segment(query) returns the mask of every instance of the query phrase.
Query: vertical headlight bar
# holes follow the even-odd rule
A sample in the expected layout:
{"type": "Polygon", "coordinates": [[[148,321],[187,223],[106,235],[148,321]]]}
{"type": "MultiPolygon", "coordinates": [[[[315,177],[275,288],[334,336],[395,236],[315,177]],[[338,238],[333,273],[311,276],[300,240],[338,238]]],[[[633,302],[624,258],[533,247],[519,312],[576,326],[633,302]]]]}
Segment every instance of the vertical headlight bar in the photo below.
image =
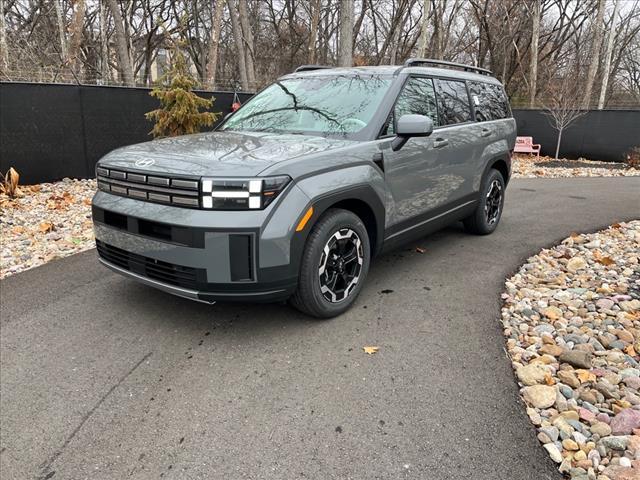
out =
{"type": "Polygon", "coordinates": [[[246,179],[224,178],[203,178],[201,182],[201,204],[204,209],[231,210],[263,209],[271,203],[290,181],[290,177],[285,175],[281,176],[246,179]]]}

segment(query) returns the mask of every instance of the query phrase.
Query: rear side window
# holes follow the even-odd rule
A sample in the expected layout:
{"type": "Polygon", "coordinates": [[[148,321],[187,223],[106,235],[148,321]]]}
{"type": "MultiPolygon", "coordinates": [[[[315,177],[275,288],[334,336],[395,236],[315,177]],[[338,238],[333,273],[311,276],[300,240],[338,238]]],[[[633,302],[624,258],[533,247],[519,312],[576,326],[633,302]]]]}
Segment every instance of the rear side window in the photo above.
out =
{"type": "Polygon", "coordinates": [[[438,106],[440,121],[440,125],[448,125],[467,122],[472,120],[471,116],[471,112],[466,85],[464,81],[447,80],[437,79],[438,106]]]}
{"type": "Polygon", "coordinates": [[[393,117],[389,123],[386,134],[389,135],[393,134],[395,130],[395,123],[402,115],[409,114],[417,114],[426,116],[432,119],[434,127],[439,125],[437,112],[436,95],[432,79],[419,77],[410,77],[407,81],[398,97],[393,113],[393,117]]]}
{"type": "Polygon", "coordinates": [[[485,121],[497,120],[511,117],[507,98],[503,88],[499,85],[480,82],[468,82],[470,88],[472,100],[475,108],[476,121],[480,122],[485,121]]]}

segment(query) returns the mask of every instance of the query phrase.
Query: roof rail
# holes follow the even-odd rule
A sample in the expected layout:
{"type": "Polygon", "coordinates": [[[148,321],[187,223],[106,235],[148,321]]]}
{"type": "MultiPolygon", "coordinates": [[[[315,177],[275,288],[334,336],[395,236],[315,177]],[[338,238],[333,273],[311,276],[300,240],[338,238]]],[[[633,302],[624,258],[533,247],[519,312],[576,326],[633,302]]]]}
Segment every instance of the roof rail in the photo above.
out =
{"type": "Polygon", "coordinates": [[[487,75],[494,75],[490,70],[470,65],[440,60],[430,59],[414,58],[410,58],[404,62],[404,67],[408,67],[424,65],[437,66],[442,66],[452,68],[461,69],[465,71],[478,72],[476,73],[487,75]]]}
{"type": "Polygon", "coordinates": [[[335,67],[320,65],[301,65],[294,70],[294,73],[306,71],[310,71],[324,69],[330,69],[335,67]]]}

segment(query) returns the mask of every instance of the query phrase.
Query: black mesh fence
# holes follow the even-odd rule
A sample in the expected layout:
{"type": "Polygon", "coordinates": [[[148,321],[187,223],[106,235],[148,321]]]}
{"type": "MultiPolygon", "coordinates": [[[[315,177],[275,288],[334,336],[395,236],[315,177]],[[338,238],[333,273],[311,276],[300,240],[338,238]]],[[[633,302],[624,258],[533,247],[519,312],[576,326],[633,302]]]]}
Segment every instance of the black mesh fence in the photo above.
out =
{"type": "MultiPolygon", "coordinates": [[[[149,132],[153,125],[144,118],[144,113],[157,108],[157,100],[149,96],[149,89],[117,87],[24,83],[0,83],[0,171],[5,172],[11,165],[21,173],[21,183],[36,183],[57,180],[65,177],[88,178],[94,176],[94,165],[101,156],[118,147],[150,140],[149,132]]],[[[604,110],[587,112],[564,131],[560,152],[562,157],[614,161],[621,161],[632,147],[640,145],[640,110],[604,110]]],[[[541,110],[514,110],[519,136],[533,136],[535,143],[542,143],[542,154],[554,155],[557,134],[541,110]]],[[[230,111],[234,92],[197,92],[204,97],[216,96],[213,110],[225,114],[230,111]]],[[[241,102],[247,101],[251,94],[240,94],[241,102]]]]}
{"type": "MultiPolygon", "coordinates": [[[[149,134],[153,124],[145,119],[144,114],[158,107],[158,101],[150,96],[148,88],[134,88],[25,83],[0,83],[0,171],[5,172],[11,165],[21,174],[21,182],[26,184],[57,180],[66,177],[89,178],[94,176],[94,166],[98,159],[113,149],[126,145],[152,140],[149,134]]],[[[213,110],[225,114],[230,111],[234,92],[196,92],[206,98],[215,97],[213,110]]],[[[239,93],[240,101],[244,102],[251,95],[239,93]]]]}

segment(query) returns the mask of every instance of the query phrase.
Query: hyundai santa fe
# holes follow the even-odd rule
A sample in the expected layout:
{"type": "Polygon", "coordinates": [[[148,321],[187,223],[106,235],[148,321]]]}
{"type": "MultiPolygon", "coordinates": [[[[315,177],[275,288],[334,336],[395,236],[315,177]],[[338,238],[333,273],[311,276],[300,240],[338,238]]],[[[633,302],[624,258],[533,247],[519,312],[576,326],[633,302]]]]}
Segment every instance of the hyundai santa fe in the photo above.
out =
{"type": "Polygon", "coordinates": [[[424,59],[410,59],[402,66],[342,68],[303,66],[260,91],[212,132],[157,140],[116,149],[99,160],[96,169],[98,189],[91,206],[99,261],[113,271],[176,295],[208,303],[219,301],[288,301],[299,310],[318,318],[331,318],[349,309],[363,288],[373,256],[459,220],[471,234],[492,234],[501,218],[517,129],[502,85],[489,71],[471,66],[424,59]]]}

